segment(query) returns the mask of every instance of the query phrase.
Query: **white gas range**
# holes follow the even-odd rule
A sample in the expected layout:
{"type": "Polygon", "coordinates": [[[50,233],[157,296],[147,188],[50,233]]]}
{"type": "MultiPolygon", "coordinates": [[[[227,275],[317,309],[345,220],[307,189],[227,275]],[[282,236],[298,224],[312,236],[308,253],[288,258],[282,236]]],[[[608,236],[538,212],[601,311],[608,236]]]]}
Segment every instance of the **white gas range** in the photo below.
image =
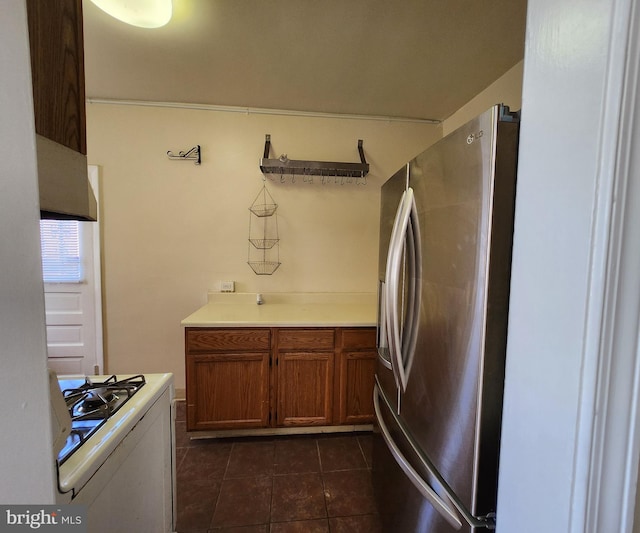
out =
{"type": "Polygon", "coordinates": [[[50,378],[54,431],[54,451],[58,480],[58,503],[82,504],[87,506],[90,532],[123,531],[162,533],[173,531],[175,511],[175,440],[172,407],[174,396],[173,374],[120,375],[116,376],[56,376],[52,372],[50,378]]]}

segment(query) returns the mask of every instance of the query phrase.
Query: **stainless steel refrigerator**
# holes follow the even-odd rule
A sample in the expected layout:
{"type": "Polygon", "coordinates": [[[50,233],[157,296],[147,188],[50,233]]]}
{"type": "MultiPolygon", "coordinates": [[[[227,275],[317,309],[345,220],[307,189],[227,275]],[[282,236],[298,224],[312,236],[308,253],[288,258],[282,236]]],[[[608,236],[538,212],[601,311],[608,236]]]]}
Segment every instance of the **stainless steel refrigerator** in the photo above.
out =
{"type": "Polygon", "coordinates": [[[378,359],[374,397],[376,417],[373,458],[374,488],[384,531],[441,533],[481,531],[495,528],[499,450],[507,327],[519,119],[519,113],[511,113],[507,107],[498,104],[427,149],[392,176],[382,187],[379,275],[378,359]]]}

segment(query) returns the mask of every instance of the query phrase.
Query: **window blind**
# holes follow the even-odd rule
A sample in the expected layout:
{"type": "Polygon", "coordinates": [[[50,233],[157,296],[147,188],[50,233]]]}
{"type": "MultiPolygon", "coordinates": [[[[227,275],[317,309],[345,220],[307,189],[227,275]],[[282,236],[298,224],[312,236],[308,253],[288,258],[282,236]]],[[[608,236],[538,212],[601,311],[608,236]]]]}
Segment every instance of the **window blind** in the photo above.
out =
{"type": "Polygon", "coordinates": [[[77,283],[82,281],[82,274],[80,252],[79,222],[74,220],[40,220],[43,274],[43,281],[50,283],[77,283]]]}

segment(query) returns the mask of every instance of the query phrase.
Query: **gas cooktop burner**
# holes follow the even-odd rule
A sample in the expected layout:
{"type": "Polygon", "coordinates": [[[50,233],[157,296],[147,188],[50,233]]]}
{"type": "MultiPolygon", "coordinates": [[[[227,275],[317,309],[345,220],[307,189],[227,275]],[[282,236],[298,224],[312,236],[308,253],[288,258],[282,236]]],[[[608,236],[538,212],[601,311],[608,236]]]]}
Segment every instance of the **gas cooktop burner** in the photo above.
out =
{"type": "Polygon", "coordinates": [[[96,411],[108,413],[113,405],[121,398],[111,391],[103,389],[97,389],[89,392],[86,395],[79,403],[77,407],[78,413],[82,413],[84,415],[88,415],[96,411]]]}
{"type": "Polygon", "coordinates": [[[93,381],[89,378],[74,380],[61,379],[59,383],[72,421],[71,432],[65,445],[58,456],[58,464],[62,464],[68,458],[104,423],[120,409],[146,382],[143,374],[120,380],[114,375],[104,381],[93,381]]]}

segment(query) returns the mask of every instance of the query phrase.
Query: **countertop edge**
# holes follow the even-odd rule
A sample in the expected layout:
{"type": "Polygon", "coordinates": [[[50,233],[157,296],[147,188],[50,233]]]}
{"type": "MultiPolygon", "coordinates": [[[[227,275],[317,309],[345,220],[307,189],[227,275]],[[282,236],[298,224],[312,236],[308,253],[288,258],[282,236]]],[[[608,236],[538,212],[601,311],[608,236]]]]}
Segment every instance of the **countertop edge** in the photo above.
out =
{"type": "Polygon", "coordinates": [[[215,322],[188,322],[182,321],[181,327],[213,328],[234,327],[324,327],[375,327],[377,322],[326,322],[328,323],[292,321],[270,322],[217,321],[215,322]]]}

